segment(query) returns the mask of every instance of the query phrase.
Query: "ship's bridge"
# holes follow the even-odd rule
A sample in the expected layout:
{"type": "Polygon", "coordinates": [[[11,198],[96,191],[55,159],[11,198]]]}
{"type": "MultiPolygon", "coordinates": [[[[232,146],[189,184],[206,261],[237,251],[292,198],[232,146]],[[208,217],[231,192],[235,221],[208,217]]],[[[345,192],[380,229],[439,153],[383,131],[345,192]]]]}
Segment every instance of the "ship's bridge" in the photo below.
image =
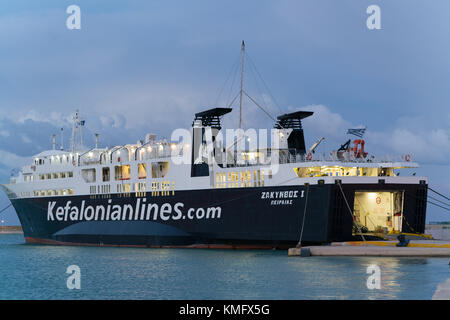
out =
{"type": "Polygon", "coordinates": [[[34,165],[57,164],[70,164],[74,157],[75,156],[71,153],[66,151],[58,150],[48,150],[40,153],[32,157],[34,160],[34,165]]]}
{"type": "Polygon", "coordinates": [[[328,176],[365,176],[369,177],[380,176],[395,176],[399,174],[393,170],[408,168],[417,168],[419,164],[412,162],[395,162],[391,161],[369,162],[355,162],[333,161],[307,161],[309,162],[298,163],[298,166],[294,169],[297,175],[301,178],[328,176]]]}

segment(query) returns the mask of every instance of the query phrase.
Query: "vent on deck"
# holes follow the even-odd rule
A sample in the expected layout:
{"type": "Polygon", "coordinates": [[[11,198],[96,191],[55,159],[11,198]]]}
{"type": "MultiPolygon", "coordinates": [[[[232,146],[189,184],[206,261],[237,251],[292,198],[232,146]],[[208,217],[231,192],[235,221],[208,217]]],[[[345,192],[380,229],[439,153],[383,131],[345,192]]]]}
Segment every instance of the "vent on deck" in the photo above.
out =
{"type": "Polygon", "coordinates": [[[201,112],[195,114],[195,117],[193,126],[196,121],[200,120],[202,122],[202,126],[216,128],[220,130],[221,129],[220,118],[222,116],[232,111],[232,109],[230,108],[215,108],[201,112]]]}
{"type": "Polygon", "coordinates": [[[313,113],[314,112],[304,111],[298,111],[296,112],[282,115],[277,117],[278,120],[276,124],[275,123],[275,128],[280,129],[284,128],[287,129],[297,129],[301,130],[302,128],[301,120],[312,115],[313,113]]]}

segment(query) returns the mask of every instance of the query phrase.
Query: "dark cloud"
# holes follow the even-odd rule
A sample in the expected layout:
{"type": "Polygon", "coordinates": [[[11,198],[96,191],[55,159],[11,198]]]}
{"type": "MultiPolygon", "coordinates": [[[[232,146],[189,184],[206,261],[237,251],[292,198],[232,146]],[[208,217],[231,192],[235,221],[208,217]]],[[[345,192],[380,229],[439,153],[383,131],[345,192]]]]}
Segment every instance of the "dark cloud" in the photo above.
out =
{"type": "MultiPolygon", "coordinates": [[[[149,132],[168,138],[173,128],[190,127],[195,112],[214,106],[227,106],[230,91],[236,92],[238,79],[232,91],[229,82],[219,100],[218,96],[232,64],[239,59],[240,40],[246,39],[247,52],[270,88],[270,94],[263,85],[252,85],[256,73],[247,60],[244,83],[246,90],[273,116],[294,110],[311,108],[316,114],[305,122],[307,144],[311,144],[321,136],[326,136],[319,152],[325,152],[344,143],[347,126],[367,125],[368,148],[375,153],[411,153],[424,164],[448,165],[450,115],[448,107],[450,75],[450,46],[443,31],[450,29],[450,20],[446,18],[450,5],[447,1],[413,2],[405,0],[381,2],[382,30],[370,31],[365,27],[366,9],[373,2],[344,0],[302,1],[290,0],[208,1],[95,1],[81,0],[77,2],[82,12],[82,30],[68,31],[65,26],[67,2],[45,0],[38,2],[5,0],[0,2],[0,137],[0,179],[7,179],[13,163],[51,147],[51,135],[64,128],[65,146],[69,146],[70,128],[69,116],[77,107],[86,118],[85,137],[86,145],[94,145],[93,133],[100,133],[101,147],[135,142],[149,132]]],[[[271,128],[274,121],[246,100],[243,113],[245,126],[271,128]]],[[[226,127],[236,127],[238,122],[237,103],[234,110],[225,120],[226,127]]],[[[429,171],[431,181],[442,181],[442,176],[438,169],[429,171]]]]}

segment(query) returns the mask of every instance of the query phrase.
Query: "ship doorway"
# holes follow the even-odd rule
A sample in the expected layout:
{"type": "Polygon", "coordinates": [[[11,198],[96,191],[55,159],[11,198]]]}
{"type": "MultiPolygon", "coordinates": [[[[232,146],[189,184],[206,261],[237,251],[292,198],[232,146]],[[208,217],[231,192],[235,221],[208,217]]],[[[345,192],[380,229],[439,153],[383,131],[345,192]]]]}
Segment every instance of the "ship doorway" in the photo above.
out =
{"type": "Polygon", "coordinates": [[[356,191],[354,199],[354,214],[356,223],[365,228],[361,228],[366,232],[381,232],[402,231],[403,205],[403,191],[393,191],[389,192],[385,191],[380,192],[378,191],[356,191]]]}

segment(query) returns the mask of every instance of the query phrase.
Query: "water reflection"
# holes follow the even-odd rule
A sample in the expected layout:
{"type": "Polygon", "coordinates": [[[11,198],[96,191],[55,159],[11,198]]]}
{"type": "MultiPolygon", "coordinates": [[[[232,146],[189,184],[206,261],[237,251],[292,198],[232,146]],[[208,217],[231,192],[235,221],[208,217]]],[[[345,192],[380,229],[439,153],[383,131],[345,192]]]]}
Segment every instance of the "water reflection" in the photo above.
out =
{"type": "Polygon", "coordinates": [[[0,236],[0,293],[0,299],[206,299],[430,299],[438,284],[450,276],[450,270],[447,258],[335,257],[288,257],[285,251],[194,250],[182,249],[147,249],[29,246],[17,245],[21,240],[19,236],[0,236]],[[66,277],[65,270],[70,263],[79,265],[82,272],[82,291],[69,293],[65,285],[66,277]],[[381,290],[367,289],[368,265],[379,265],[381,272],[381,290]]]}

